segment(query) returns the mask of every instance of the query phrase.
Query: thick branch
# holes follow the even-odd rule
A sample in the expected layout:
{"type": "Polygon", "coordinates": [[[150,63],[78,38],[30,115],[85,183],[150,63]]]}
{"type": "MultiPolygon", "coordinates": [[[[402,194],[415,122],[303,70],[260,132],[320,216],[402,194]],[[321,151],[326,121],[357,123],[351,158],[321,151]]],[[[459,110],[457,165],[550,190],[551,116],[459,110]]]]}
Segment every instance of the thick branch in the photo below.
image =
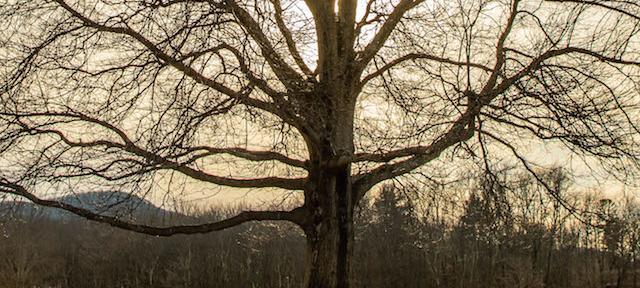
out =
{"type": "Polygon", "coordinates": [[[338,0],[338,13],[337,17],[340,24],[339,31],[339,36],[338,45],[342,47],[338,49],[342,51],[341,55],[345,56],[349,55],[349,60],[353,55],[353,50],[355,39],[358,36],[355,34],[356,22],[356,13],[358,4],[358,0],[338,0]]]}
{"type": "Polygon", "coordinates": [[[502,69],[506,62],[506,57],[505,44],[506,40],[510,33],[513,27],[517,13],[518,5],[520,0],[514,0],[511,8],[511,12],[507,22],[506,26],[500,35],[496,47],[496,62],[493,71],[482,90],[481,94],[485,94],[489,91],[495,86],[498,79],[500,75],[502,69]]]}
{"type": "MultiPolygon", "coordinates": [[[[170,160],[166,156],[162,156],[137,146],[127,135],[124,131],[107,122],[85,115],[80,114],[62,113],[52,113],[35,113],[15,115],[7,115],[4,113],[0,115],[22,118],[43,116],[44,117],[63,117],[77,119],[98,125],[111,131],[118,135],[123,142],[121,143],[105,140],[89,142],[80,142],[72,141],[66,137],[60,131],[50,130],[38,130],[27,127],[23,127],[27,132],[44,133],[53,133],[58,135],[65,144],[72,147],[104,146],[119,149],[143,158],[149,161],[150,165],[154,165],[161,169],[168,169],[180,172],[194,179],[219,185],[242,188],[256,188],[273,187],[291,190],[303,190],[306,179],[302,178],[290,178],[270,177],[247,179],[240,179],[218,176],[201,171],[190,167],[182,163],[170,160]]],[[[273,154],[262,154],[259,153],[253,158],[278,157],[273,154]]],[[[250,157],[247,150],[243,151],[240,150],[233,152],[239,155],[243,152],[245,156],[250,157]]]]}
{"type": "Polygon", "coordinates": [[[453,60],[424,53],[412,53],[400,57],[395,59],[383,66],[377,70],[366,76],[361,80],[361,85],[365,85],[369,81],[375,78],[380,76],[389,70],[402,63],[407,61],[424,59],[433,61],[445,64],[449,64],[458,66],[471,67],[483,70],[489,72],[493,71],[492,69],[483,65],[475,63],[464,62],[458,61],[453,60]]]}
{"type": "Polygon", "coordinates": [[[246,10],[238,5],[235,0],[227,0],[226,2],[229,7],[240,23],[251,37],[257,42],[261,49],[263,57],[266,59],[273,71],[285,86],[294,89],[299,88],[305,81],[301,76],[282,59],[260,27],[260,26],[251,16],[246,10]]]}
{"type": "Polygon", "coordinates": [[[207,147],[201,146],[199,147],[192,147],[184,154],[202,150],[207,152],[205,152],[196,156],[198,158],[206,157],[210,155],[221,154],[228,154],[237,157],[252,161],[275,161],[295,167],[302,168],[307,168],[305,161],[291,158],[279,153],[270,151],[255,151],[236,147],[228,148],[207,147]]]}
{"type": "MultiPolygon", "coordinates": [[[[282,119],[287,123],[299,129],[304,134],[309,137],[314,137],[314,133],[310,129],[302,120],[293,113],[284,98],[283,94],[274,90],[267,85],[265,81],[254,76],[248,69],[239,52],[231,46],[223,45],[220,47],[228,50],[233,53],[240,62],[241,68],[247,77],[251,84],[256,86],[268,95],[272,97],[278,104],[271,103],[248,97],[245,88],[236,91],[203,75],[181,61],[167,54],[141,34],[127,27],[111,27],[100,24],[86,17],[71,7],[62,0],[56,0],[57,3],[75,17],[83,22],[86,26],[96,29],[100,31],[124,35],[134,38],[143,45],[156,57],[180,71],[197,82],[202,84],[230,97],[237,98],[241,103],[276,115],[282,119]]],[[[294,80],[292,83],[302,81],[299,75],[287,79],[294,80]]],[[[285,70],[295,74],[298,74],[289,67],[285,70]]],[[[280,60],[274,60],[276,65],[280,60]]],[[[276,72],[282,70],[274,69],[276,72]]]]}
{"type": "Polygon", "coordinates": [[[154,55],[163,61],[189,76],[197,82],[212,88],[219,92],[232,97],[238,97],[240,93],[233,90],[221,84],[210,79],[199,73],[192,68],[172,57],[166,53],[141,34],[127,27],[111,27],[100,24],[86,17],[71,7],[65,2],[62,0],[55,0],[59,5],[70,13],[75,17],[80,20],[86,25],[100,31],[130,36],[146,47],[154,55]]]}
{"type": "Polygon", "coordinates": [[[406,174],[435,159],[443,152],[450,147],[458,143],[466,141],[473,136],[475,129],[473,121],[479,111],[479,107],[475,109],[468,109],[454,124],[444,135],[430,145],[425,147],[410,148],[396,151],[380,157],[361,155],[362,159],[368,158],[372,160],[382,160],[382,158],[391,158],[391,156],[402,155],[408,156],[409,152],[414,152],[410,158],[395,163],[382,165],[365,174],[356,176],[356,180],[354,186],[354,191],[356,199],[360,199],[373,186],[385,180],[406,174]]]}
{"type": "Polygon", "coordinates": [[[271,0],[275,10],[275,18],[277,26],[284,38],[289,52],[299,68],[301,69],[303,73],[309,76],[313,75],[313,71],[307,66],[298,49],[292,35],[291,30],[287,27],[283,18],[283,14],[282,5],[280,0],[271,0]]]}
{"type": "Polygon", "coordinates": [[[365,8],[364,14],[360,20],[356,23],[356,27],[354,33],[355,35],[359,35],[361,32],[362,28],[373,21],[374,21],[378,20],[381,15],[379,14],[372,20],[368,20],[369,16],[371,13],[373,5],[375,2],[375,0],[368,0],[366,5],[365,8]]]}
{"type": "MultiPolygon", "coordinates": [[[[382,154],[359,154],[354,157],[354,161],[387,162],[402,157],[411,157],[396,163],[382,165],[366,174],[359,176],[356,182],[358,192],[363,193],[376,184],[382,181],[405,174],[423,165],[436,158],[446,149],[457,143],[468,140],[473,134],[473,119],[479,115],[481,108],[489,103],[499,95],[505,92],[521,78],[539,68],[542,63],[552,58],[573,53],[587,55],[609,63],[628,65],[640,65],[638,61],[619,59],[602,55],[593,51],[581,48],[567,47],[548,51],[531,61],[527,66],[514,75],[497,84],[494,88],[472,98],[466,111],[456,122],[450,130],[438,140],[429,146],[420,146],[401,149],[382,154]]],[[[498,58],[498,62],[505,61],[498,58]]]]}
{"type": "Polygon", "coordinates": [[[593,57],[603,62],[626,65],[633,65],[640,66],[640,61],[627,60],[606,56],[591,50],[575,47],[567,47],[559,49],[550,50],[542,54],[533,60],[524,68],[517,73],[501,82],[500,84],[496,85],[494,89],[486,92],[486,97],[494,97],[499,94],[503,93],[517,81],[540,67],[543,62],[555,57],[571,54],[581,54],[593,57]]]}
{"type": "Polygon", "coordinates": [[[407,12],[421,3],[425,0],[402,0],[394,9],[375,36],[373,38],[369,44],[359,53],[357,61],[357,66],[360,71],[364,69],[367,65],[380,50],[403,17],[407,12]]]}
{"type": "Polygon", "coordinates": [[[354,155],[352,162],[373,162],[384,163],[389,162],[395,159],[405,157],[412,156],[418,154],[422,154],[427,153],[431,146],[414,146],[390,151],[383,153],[358,153],[354,155]]]}
{"type": "Polygon", "coordinates": [[[71,205],[58,201],[42,199],[31,193],[23,186],[5,181],[0,181],[0,192],[20,196],[25,198],[38,205],[60,209],[67,211],[92,221],[103,223],[122,229],[144,234],[158,236],[170,236],[178,234],[197,234],[206,233],[223,230],[229,228],[248,222],[255,221],[289,221],[295,223],[300,223],[299,209],[295,209],[291,211],[245,211],[235,216],[220,221],[197,225],[184,225],[164,227],[157,227],[127,222],[111,216],[100,215],[89,210],[71,205]]]}
{"type": "MultiPolygon", "coordinates": [[[[87,26],[100,31],[129,36],[133,38],[148,49],[151,53],[159,59],[175,68],[199,83],[209,87],[227,96],[235,98],[243,98],[245,96],[242,90],[236,91],[213,80],[203,75],[181,61],[169,55],[141,34],[128,27],[112,27],[100,24],[86,17],[71,7],[62,0],[55,0],[60,6],[70,13],[76,18],[83,22],[87,26]]],[[[232,49],[229,50],[239,57],[239,55],[232,49]]],[[[251,105],[249,102],[243,101],[246,105],[251,105]]],[[[265,92],[270,92],[267,88],[265,92]]],[[[223,47],[229,49],[229,46],[223,47]]],[[[263,107],[255,107],[261,109],[263,107]]],[[[261,88],[265,88],[263,85],[261,88]]]]}

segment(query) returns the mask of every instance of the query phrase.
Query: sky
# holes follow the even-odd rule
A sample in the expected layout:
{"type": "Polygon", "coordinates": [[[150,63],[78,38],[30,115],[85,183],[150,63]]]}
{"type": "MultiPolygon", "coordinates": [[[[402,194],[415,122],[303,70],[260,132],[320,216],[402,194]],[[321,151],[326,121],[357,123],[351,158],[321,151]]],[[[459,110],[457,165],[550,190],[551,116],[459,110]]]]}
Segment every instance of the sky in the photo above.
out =
{"type": "MultiPolygon", "coordinates": [[[[267,205],[280,202],[282,193],[276,190],[265,191],[264,189],[254,190],[249,189],[215,188],[210,185],[202,186],[196,181],[188,181],[183,189],[174,190],[175,186],[167,189],[163,179],[158,179],[156,184],[158,188],[157,195],[153,196],[155,203],[171,203],[172,199],[166,198],[167,193],[174,194],[176,198],[181,198],[193,203],[234,203],[251,202],[260,205],[267,205]]],[[[604,176],[599,179],[593,179],[591,170],[577,159],[571,156],[567,149],[556,143],[539,143],[535,142],[527,153],[530,159],[535,159],[536,164],[544,166],[560,165],[568,167],[575,171],[577,176],[575,185],[577,189],[601,189],[612,195],[620,194],[627,191],[628,187],[618,182],[606,180],[604,176]]],[[[363,113],[372,116],[381,113],[379,107],[364,102],[363,107],[363,113]]],[[[362,18],[367,1],[359,0],[357,17],[362,18]]],[[[303,1],[296,1],[297,8],[306,13],[309,13],[303,1]]],[[[295,201],[299,199],[299,195],[287,194],[286,201],[295,201]]],[[[314,61],[306,61],[311,64],[314,61]]]]}

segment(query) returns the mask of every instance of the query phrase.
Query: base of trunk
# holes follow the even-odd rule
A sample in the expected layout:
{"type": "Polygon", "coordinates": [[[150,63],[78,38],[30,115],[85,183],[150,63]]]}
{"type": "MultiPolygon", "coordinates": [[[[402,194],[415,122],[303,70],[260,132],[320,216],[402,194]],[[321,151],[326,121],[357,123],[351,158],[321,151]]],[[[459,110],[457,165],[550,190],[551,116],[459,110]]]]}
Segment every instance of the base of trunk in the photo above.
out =
{"type": "Polygon", "coordinates": [[[320,233],[313,235],[307,234],[306,259],[305,281],[303,287],[310,288],[346,288],[350,287],[350,262],[352,251],[351,247],[353,242],[352,223],[342,223],[342,229],[323,229],[321,223],[319,229],[320,233]]]}

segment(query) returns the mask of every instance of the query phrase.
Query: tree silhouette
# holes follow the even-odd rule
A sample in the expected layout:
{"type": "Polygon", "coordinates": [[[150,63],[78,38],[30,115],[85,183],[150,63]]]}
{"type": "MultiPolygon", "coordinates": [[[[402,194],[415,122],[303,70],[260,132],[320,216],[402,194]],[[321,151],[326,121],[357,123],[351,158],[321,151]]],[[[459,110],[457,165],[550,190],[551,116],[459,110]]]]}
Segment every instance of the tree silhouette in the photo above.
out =
{"type": "Polygon", "coordinates": [[[602,160],[615,172],[635,170],[639,153],[637,121],[638,81],[638,18],[584,1],[554,3],[542,1],[308,0],[237,1],[233,0],[146,0],[134,1],[4,0],[0,1],[0,164],[0,192],[23,197],[37,204],[64,209],[91,220],[142,233],[165,236],[218,231],[249,221],[273,220],[294,222],[307,236],[305,287],[348,287],[354,208],[370,189],[384,181],[416,171],[428,176],[440,159],[467,158],[490,160],[490,153],[506,148],[532,173],[536,172],[524,152],[532,138],[560,142],[578,155],[602,160]],[[194,181],[205,190],[217,186],[298,191],[305,204],[290,211],[246,211],[228,219],[196,225],[160,227],[125,221],[46,198],[49,191],[118,191],[144,195],[160,186],[174,194],[178,179],[194,181]]]}

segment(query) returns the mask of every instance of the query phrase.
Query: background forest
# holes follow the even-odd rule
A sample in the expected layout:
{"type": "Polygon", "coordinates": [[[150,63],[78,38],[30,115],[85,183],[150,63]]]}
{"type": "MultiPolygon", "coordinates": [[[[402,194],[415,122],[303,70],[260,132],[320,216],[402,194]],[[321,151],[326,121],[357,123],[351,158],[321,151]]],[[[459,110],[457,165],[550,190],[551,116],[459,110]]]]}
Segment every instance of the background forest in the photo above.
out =
{"type": "MultiPolygon", "coordinates": [[[[640,206],[634,197],[620,197],[611,201],[596,191],[586,192],[573,188],[568,176],[557,168],[544,173],[546,188],[525,174],[508,169],[499,174],[481,174],[447,185],[406,186],[399,183],[384,186],[357,211],[355,255],[352,275],[356,287],[640,287],[640,275],[636,261],[640,248],[640,206]]],[[[304,235],[296,226],[280,223],[254,222],[217,233],[164,238],[141,235],[89,222],[77,217],[16,202],[5,202],[2,211],[0,246],[0,287],[261,287],[299,287],[303,272],[304,235]]],[[[228,207],[204,211],[186,206],[175,212],[136,212],[132,218],[157,224],[182,224],[199,219],[216,220],[236,213],[244,207],[228,207]]]]}

